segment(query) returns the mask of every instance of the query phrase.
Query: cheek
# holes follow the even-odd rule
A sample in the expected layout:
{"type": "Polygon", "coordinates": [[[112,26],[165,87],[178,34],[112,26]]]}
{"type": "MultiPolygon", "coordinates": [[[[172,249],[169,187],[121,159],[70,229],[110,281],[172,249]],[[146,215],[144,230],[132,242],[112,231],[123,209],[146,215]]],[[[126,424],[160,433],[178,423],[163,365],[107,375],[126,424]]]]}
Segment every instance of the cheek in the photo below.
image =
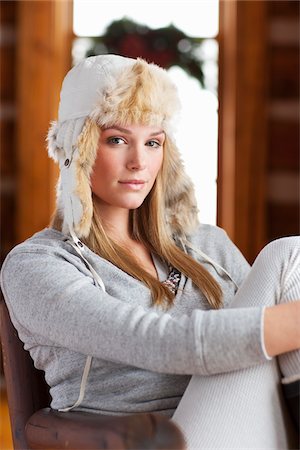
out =
{"type": "Polygon", "coordinates": [[[91,176],[91,184],[92,190],[97,190],[97,188],[103,184],[106,180],[110,178],[113,172],[114,166],[113,161],[109,158],[105,158],[105,156],[99,153],[95,162],[91,176]]]}
{"type": "Polygon", "coordinates": [[[161,154],[156,156],[156,158],[152,159],[150,165],[151,174],[155,177],[156,177],[162,165],[163,159],[163,155],[161,152],[161,154]]]}

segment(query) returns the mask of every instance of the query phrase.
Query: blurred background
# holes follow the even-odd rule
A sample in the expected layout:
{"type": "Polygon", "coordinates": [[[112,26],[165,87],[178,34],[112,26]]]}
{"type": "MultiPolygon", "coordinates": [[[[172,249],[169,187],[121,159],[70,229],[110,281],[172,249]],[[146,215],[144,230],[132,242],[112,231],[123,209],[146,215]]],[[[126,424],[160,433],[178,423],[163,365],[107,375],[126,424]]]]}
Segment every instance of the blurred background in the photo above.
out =
{"type": "MultiPolygon", "coordinates": [[[[50,120],[56,120],[61,82],[66,72],[85,56],[104,53],[116,53],[133,57],[141,56],[166,68],[178,86],[183,111],[176,137],[187,171],[194,181],[199,207],[199,221],[222,226],[251,263],[264,245],[275,238],[300,233],[299,116],[299,2],[291,0],[276,1],[266,0],[188,0],[181,2],[174,0],[130,1],[74,0],[6,1],[0,0],[1,84],[0,111],[1,189],[1,263],[11,248],[48,224],[55,205],[55,186],[58,174],[55,165],[47,156],[45,140],[50,120]]],[[[0,449],[11,449],[4,381],[2,376],[0,411],[0,449]]]]}

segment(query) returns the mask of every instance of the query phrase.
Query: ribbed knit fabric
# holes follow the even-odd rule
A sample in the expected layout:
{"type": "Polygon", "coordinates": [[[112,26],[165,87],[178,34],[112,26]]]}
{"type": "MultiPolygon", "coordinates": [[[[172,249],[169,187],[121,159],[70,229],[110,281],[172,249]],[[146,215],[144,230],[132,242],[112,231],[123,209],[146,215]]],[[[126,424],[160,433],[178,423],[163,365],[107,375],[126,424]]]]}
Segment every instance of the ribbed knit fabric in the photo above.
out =
{"type": "MultiPolygon", "coordinates": [[[[293,351],[272,359],[264,364],[240,371],[212,376],[193,376],[175,413],[173,419],[184,432],[189,450],[220,449],[293,449],[298,448],[296,437],[282,397],[281,384],[281,377],[297,377],[300,373],[300,351],[293,351]]],[[[238,291],[229,308],[245,307],[263,305],[268,306],[300,299],[300,237],[277,239],[265,247],[257,258],[249,274],[238,291]]]]}

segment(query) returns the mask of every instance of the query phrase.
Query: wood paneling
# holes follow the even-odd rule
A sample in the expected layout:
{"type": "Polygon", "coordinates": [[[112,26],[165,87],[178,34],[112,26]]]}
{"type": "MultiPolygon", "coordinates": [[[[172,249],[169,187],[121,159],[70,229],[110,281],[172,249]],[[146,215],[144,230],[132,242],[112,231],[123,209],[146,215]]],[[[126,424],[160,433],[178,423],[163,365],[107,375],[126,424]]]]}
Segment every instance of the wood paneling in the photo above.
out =
{"type": "Polygon", "coordinates": [[[281,111],[285,112],[281,114],[274,114],[274,108],[270,107],[270,113],[268,117],[268,161],[267,168],[268,194],[266,200],[266,224],[268,240],[290,235],[300,234],[300,184],[299,161],[300,157],[299,150],[299,113],[300,109],[299,100],[299,37],[300,24],[299,9],[299,2],[287,1],[279,1],[275,2],[268,2],[268,13],[267,18],[270,32],[268,36],[268,49],[270,56],[268,71],[268,101],[271,106],[281,105],[281,111]]]}
{"type": "Polygon", "coordinates": [[[17,2],[7,1],[5,2],[0,2],[1,32],[0,61],[0,78],[1,82],[0,87],[0,149],[1,153],[0,162],[0,214],[1,218],[0,237],[0,264],[2,263],[8,251],[12,248],[15,243],[16,238],[15,227],[15,212],[16,207],[15,196],[15,188],[17,176],[16,171],[16,97],[15,92],[16,76],[16,42],[17,2]]]}
{"type": "Polygon", "coordinates": [[[299,97],[299,45],[296,47],[287,45],[284,47],[281,45],[277,47],[272,46],[269,50],[270,59],[269,74],[270,74],[269,81],[269,94],[271,98],[281,98],[287,99],[299,97]]]}
{"type": "Polygon", "coordinates": [[[266,2],[269,16],[276,17],[284,18],[285,17],[289,19],[293,17],[295,17],[299,16],[299,10],[300,4],[298,0],[267,0],[266,2]]]}
{"type": "MultiPolygon", "coordinates": [[[[11,41],[1,46],[1,59],[2,63],[0,65],[0,78],[1,76],[0,92],[1,102],[15,101],[15,83],[16,79],[15,74],[16,74],[15,65],[15,47],[14,42],[11,41]]],[[[10,33],[14,32],[14,28],[10,28],[10,33]]]]}
{"type": "Polygon", "coordinates": [[[1,213],[2,221],[0,230],[1,250],[1,259],[3,260],[14,244],[15,240],[15,230],[14,223],[11,222],[11,218],[13,219],[15,216],[15,201],[14,190],[10,189],[10,185],[6,189],[5,182],[9,183],[7,179],[3,182],[4,186],[1,190],[0,203],[1,201],[1,213]]]}
{"type": "Polygon", "coordinates": [[[16,170],[16,165],[15,142],[16,144],[15,133],[16,125],[14,120],[8,119],[2,117],[0,121],[0,149],[1,147],[0,159],[1,175],[2,181],[4,181],[3,177],[8,177],[13,176],[16,170]]]}
{"type": "Polygon", "coordinates": [[[298,234],[297,232],[300,228],[300,217],[294,205],[288,204],[290,205],[283,204],[269,203],[267,207],[267,230],[269,239],[272,240],[280,237],[293,235],[298,234]]]}
{"type": "Polygon", "coordinates": [[[218,186],[218,224],[226,229],[229,235],[251,263],[264,244],[277,237],[300,233],[299,224],[300,211],[299,192],[299,38],[300,23],[299,18],[299,2],[288,1],[246,1],[232,0],[220,2],[220,17],[219,102],[219,163],[218,186]]]}
{"type": "Polygon", "coordinates": [[[274,120],[270,119],[268,125],[269,145],[269,149],[267,161],[267,169],[270,171],[282,170],[299,171],[299,161],[300,157],[299,152],[300,145],[299,136],[299,122],[288,120],[274,120]]]}
{"type": "Polygon", "coordinates": [[[266,133],[265,72],[267,57],[265,52],[266,20],[265,2],[239,1],[222,2],[220,4],[220,46],[219,77],[220,81],[219,92],[220,110],[219,119],[219,159],[218,182],[218,224],[225,228],[231,238],[238,246],[247,258],[251,262],[265,241],[264,218],[264,204],[265,186],[264,173],[266,150],[266,133]]]}
{"type": "Polygon", "coordinates": [[[237,1],[226,3],[221,0],[220,5],[219,34],[219,91],[218,95],[219,99],[219,140],[218,163],[217,192],[217,223],[226,230],[231,239],[235,240],[235,212],[236,168],[236,147],[235,143],[236,135],[236,88],[235,90],[237,71],[237,1]]]}
{"type": "Polygon", "coordinates": [[[72,20],[72,2],[55,0],[38,2],[34,1],[19,2],[19,23],[18,34],[20,43],[18,50],[18,164],[17,217],[17,240],[21,241],[47,225],[54,208],[55,194],[55,185],[57,177],[57,170],[47,156],[45,140],[50,120],[56,119],[61,83],[64,76],[71,66],[72,20]]]}
{"type": "Polygon", "coordinates": [[[0,16],[0,24],[5,26],[9,24],[14,26],[17,20],[16,13],[16,3],[18,2],[12,1],[2,1],[0,5],[0,9],[1,13],[0,16]]]}

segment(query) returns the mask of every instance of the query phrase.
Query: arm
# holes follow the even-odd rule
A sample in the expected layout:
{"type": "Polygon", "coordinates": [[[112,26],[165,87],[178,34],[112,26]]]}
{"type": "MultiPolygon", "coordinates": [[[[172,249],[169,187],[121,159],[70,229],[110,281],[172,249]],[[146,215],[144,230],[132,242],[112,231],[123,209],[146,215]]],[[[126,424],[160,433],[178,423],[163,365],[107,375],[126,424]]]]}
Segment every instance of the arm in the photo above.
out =
{"type": "MultiPolygon", "coordinates": [[[[40,250],[15,252],[6,259],[2,271],[2,288],[14,324],[18,330],[20,337],[27,341],[27,349],[34,345],[63,347],[72,351],[92,356],[116,363],[129,365],[157,372],[177,374],[198,374],[205,375],[242,369],[266,361],[261,342],[261,324],[262,308],[257,308],[211,311],[194,310],[191,315],[183,314],[177,317],[165,312],[137,305],[138,301],[149,303],[150,298],[148,289],[128,276],[126,280],[127,286],[120,294],[123,299],[105,292],[95,286],[84,265],[82,271],[66,260],[71,256],[66,251],[60,255],[58,250],[54,248],[46,252],[40,250]],[[124,300],[132,295],[137,300],[134,305],[124,300]]],[[[115,288],[113,284],[107,287],[109,292],[115,288]]]]}
{"type": "Polygon", "coordinates": [[[295,350],[300,348],[300,301],[296,301],[290,303],[282,304],[266,308],[264,318],[264,337],[266,350],[269,356],[276,356],[283,353],[295,350]]]}

